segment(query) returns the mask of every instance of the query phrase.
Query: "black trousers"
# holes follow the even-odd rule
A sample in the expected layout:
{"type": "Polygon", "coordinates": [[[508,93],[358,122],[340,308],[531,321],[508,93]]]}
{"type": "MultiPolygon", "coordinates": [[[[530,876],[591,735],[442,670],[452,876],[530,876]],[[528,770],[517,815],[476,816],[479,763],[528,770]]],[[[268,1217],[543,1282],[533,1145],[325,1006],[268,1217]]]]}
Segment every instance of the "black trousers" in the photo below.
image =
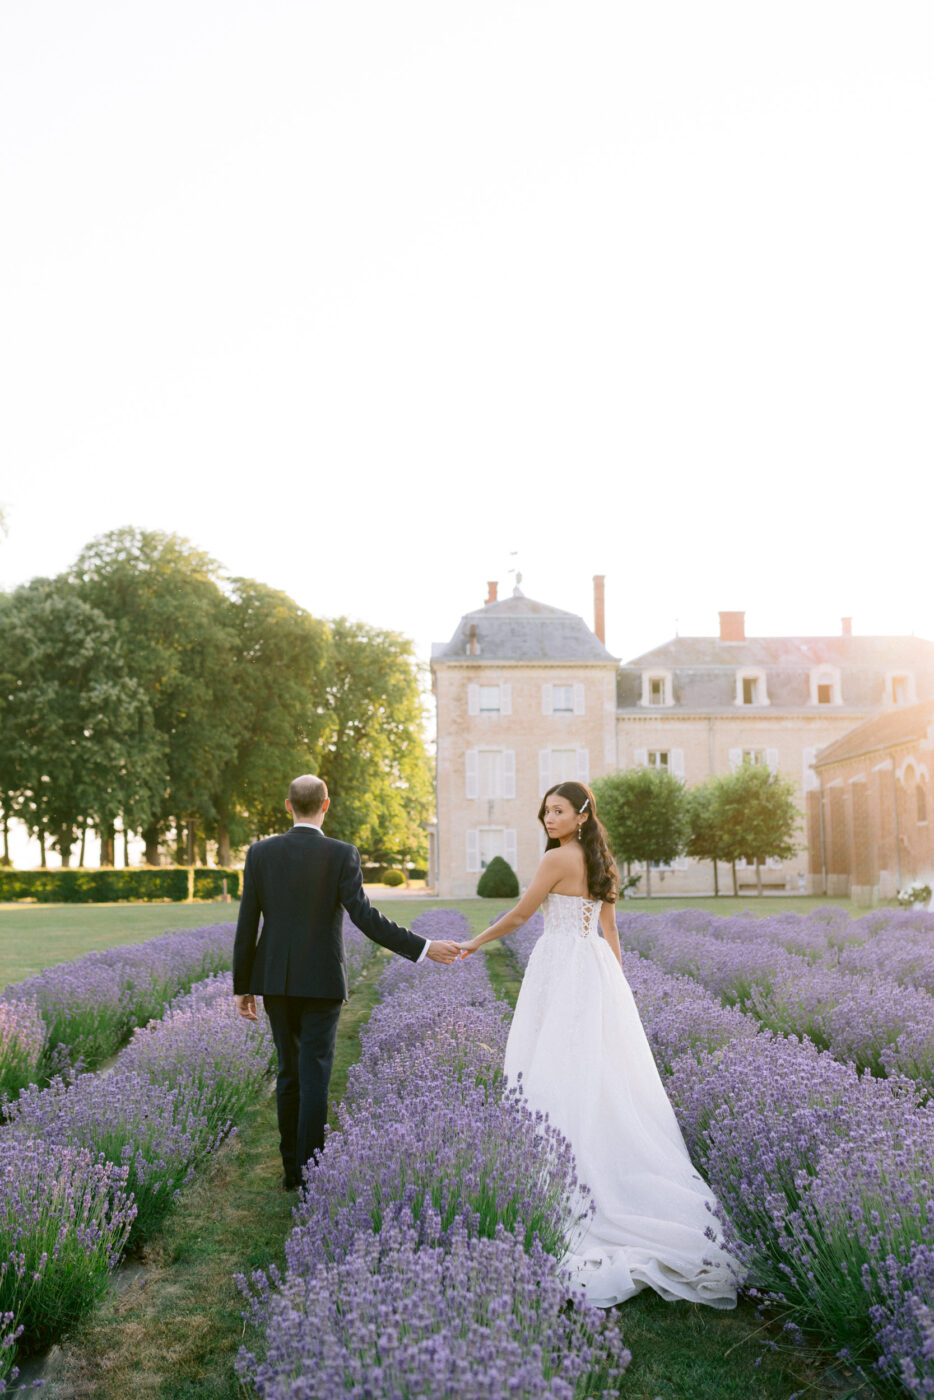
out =
{"type": "Polygon", "coordinates": [[[338,1021],[342,1004],[340,1000],[286,996],[263,996],[263,1003],[270,1022],[278,1057],[277,1102],[280,1148],[287,1185],[300,1182],[303,1167],[323,1146],[328,1107],[328,1090],[333,1061],[338,1021]]]}

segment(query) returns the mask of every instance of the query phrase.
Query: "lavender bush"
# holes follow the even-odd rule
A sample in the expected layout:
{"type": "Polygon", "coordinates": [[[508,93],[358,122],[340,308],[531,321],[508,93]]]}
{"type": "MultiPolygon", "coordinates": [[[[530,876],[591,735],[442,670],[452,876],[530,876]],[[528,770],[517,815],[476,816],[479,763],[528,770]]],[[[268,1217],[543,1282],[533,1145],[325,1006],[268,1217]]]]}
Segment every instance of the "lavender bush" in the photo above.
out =
{"type": "Polygon", "coordinates": [[[127,1168],[103,1161],[87,1150],[32,1140],[20,1141],[5,1134],[0,1155],[0,1313],[3,1337],[0,1347],[0,1377],[11,1373],[16,1340],[24,1333],[32,1345],[43,1344],[71,1324],[102,1294],[109,1274],[126,1243],[136,1211],[127,1189],[127,1168]]]}
{"type": "Polygon", "coordinates": [[[616,1396],[631,1353],[625,1350],[613,1319],[569,1295],[556,1274],[553,1261],[535,1241],[529,1249],[501,1227],[492,1238],[473,1236],[459,1220],[441,1245],[441,1222],[435,1217],[428,1226],[401,1219],[381,1232],[360,1231],[340,1263],[321,1263],[303,1272],[291,1271],[281,1286],[256,1303],[254,1318],[268,1327],[268,1350],[263,1362],[243,1351],[236,1370],[266,1400],[330,1400],[334,1397],[441,1396],[496,1400],[507,1395],[533,1400],[567,1400],[584,1395],[616,1396]]]}
{"type": "Polygon", "coordinates": [[[38,1008],[30,1001],[0,1001],[0,1100],[14,1095],[37,1077],[46,1042],[46,1027],[38,1008]]]}

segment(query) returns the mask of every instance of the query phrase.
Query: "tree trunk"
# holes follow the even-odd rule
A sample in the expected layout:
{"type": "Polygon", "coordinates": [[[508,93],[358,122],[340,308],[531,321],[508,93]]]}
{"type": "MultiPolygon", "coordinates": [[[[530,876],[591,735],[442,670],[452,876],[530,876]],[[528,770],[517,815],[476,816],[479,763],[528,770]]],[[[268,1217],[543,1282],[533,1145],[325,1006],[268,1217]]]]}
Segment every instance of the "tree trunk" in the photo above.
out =
{"type": "Polygon", "coordinates": [[[145,848],[144,858],[146,866],[159,866],[160,862],[159,839],[159,832],[157,826],[148,826],[143,833],[145,848]]]}
{"type": "Polygon", "coordinates": [[[763,891],[762,884],[760,859],[756,858],[756,865],[757,895],[761,898],[763,891]]]}
{"type": "Polygon", "coordinates": [[[186,834],[186,864],[189,866],[195,866],[197,857],[196,849],[197,835],[197,819],[192,819],[187,823],[186,834]]]}
{"type": "Polygon", "coordinates": [[[101,867],[114,867],[115,827],[113,822],[103,823],[100,829],[101,850],[99,863],[101,867]]]}
{"type": "Polygon", "coordinates": [[[185,866],[185,846],[184,825],[181,818],[176,818],[175,831],[175,864],[179,866],[185,866]]]}
{"type": "Polygon", "coordinates": [[[8,868],[11,866],[11,860],[9,854],[9,824],[6,809],[4,809],[2,817],[3,852],[2,865],[8,868]]]}
{"type": "Polygon", "coordinates": [[[79,867],[83,869],[85,865],[86,839],[87,837],[87,822],[82,826],[79,859],[79,867]]]}
{"type": "Polygon", "coordinates": [[[733,893],[734,897],[738,897],[738,883],[735,859],[731,863],[732,871],[733,893]]]}
{"type": "Polygon", "coordinates": [[[129,868],[130,864],[129,847],[129,832],[124,824],[123,833],[124,868],[129,868]]]}
{"type": "Polygon", "coordinates": [[[218,825],[217,846],[217,863],[220,868],[230,868],[232,863],[229,831],[225,822],[221,820],[218,825]]]}
{"type": "Polygon", "coordinates": [[[714,891],[715,897],[719,897],[718,866],[718,862],[715,858],[713,862],[714,884],[715,888],[714,891]]]}
{"type": "Polygon", "coordinates": [[[59,845],[61,856],[61,868],[65,869],[70,868],[71,860],[72,843],[69,839],[69,832],[62,830],[59,845]]]}
{"type": "Polygon", "coordinates": [[[38,833],[38,837],[40,846],[40,866],[43,870],[47,868],[47,858],[45,833],[41,828],[38,833]]]}
{"type": "Polygon", "coordinates": [[[646,862],[646,897],[651,899],[651,866],[649,862],[646,862]]]}

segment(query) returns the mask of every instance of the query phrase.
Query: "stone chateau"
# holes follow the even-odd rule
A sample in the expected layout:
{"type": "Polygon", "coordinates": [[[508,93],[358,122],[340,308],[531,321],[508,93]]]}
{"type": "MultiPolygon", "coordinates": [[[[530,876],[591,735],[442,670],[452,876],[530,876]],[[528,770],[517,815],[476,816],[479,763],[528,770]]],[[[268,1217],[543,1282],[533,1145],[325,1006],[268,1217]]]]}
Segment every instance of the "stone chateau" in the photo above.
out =
{"type": "MultiPolygon", "coordinates": [[[[763,873],[764,886],[775,890],[842,893],[860,882],[845,871],[828,872],[826,846],[815,858],[813,833],[822,782],[817,755],[873,716],[934,699],[934,643],[911,637],[854,636],[850,619],[844,617],[839,637],[746,637],[743,612],[721,611],[717,637],[677,637],[623,665],[604,645],[604,578],[594,578],[594,624],[592,630],[581,617],[524,596],[519,588],[502,601],[493,582],[484,605],[463,615],[450,641],[432,648],[431,671],[437,711],[436,822],[430,833],[429,880],[443,897],[473,896],[481,871],[496,854],[504,856],[526,886],[545,845],[536,817],[543,792],[554,783],[573,777],[588,782],[611,772],[642,765],[666,768],[693,786],[748,759],[779,770],[797,783],[801,813],[808,814],[808,849],[792,861],[772,863],[763,873]]],[[[651,873],[656,894],[713,894],[713,866],[686,859],[651,873]]],[[[739,870],[740,889],[756,887],[752,867],[739,870]]],[[[720,871],[721,890],[731,889],[728,866],[720,871]]],[[[878,896],[879,870],[872,883],[878,896]]]]}

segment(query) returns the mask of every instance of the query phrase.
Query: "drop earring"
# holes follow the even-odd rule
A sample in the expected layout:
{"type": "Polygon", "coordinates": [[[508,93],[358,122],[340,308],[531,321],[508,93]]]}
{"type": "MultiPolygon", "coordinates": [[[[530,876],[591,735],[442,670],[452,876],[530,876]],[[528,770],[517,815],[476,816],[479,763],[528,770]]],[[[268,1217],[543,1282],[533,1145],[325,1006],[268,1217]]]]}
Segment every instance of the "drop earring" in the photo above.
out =
{"type": "Polygon", "coordinates": [[[578,840],[582,842],[582,828],[583,822],[578,827],[578,840]]]}

